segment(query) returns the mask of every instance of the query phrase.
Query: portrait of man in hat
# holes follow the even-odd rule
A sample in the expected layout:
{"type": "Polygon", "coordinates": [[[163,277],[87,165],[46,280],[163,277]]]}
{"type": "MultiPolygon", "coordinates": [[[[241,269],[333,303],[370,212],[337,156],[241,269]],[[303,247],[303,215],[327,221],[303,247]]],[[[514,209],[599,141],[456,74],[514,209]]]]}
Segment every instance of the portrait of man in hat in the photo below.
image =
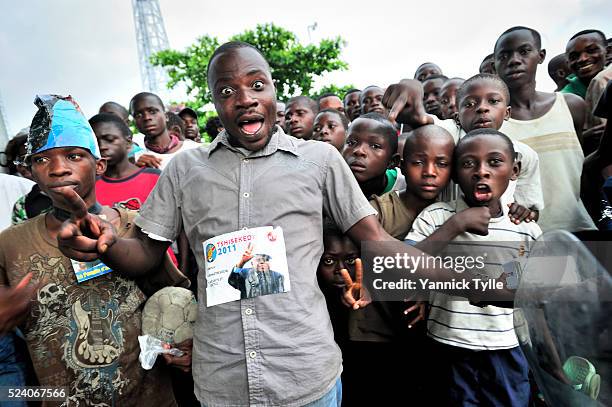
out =
{"type": "Polygon", "coordinates": [[[251,243],[245,251],[240,260],[232,270],[228,279],[228,283],[234,288],[241,291],[241,299],[253,298],[258,296],[285,292],[284,285],[284,278],[282,274],[270,269],[270,264],[271,256],[263,253],[256,254],[252,254],[253,248],[251,243]],[[247,269],[243,266],[250,260],[253,267],[247,269]]]}

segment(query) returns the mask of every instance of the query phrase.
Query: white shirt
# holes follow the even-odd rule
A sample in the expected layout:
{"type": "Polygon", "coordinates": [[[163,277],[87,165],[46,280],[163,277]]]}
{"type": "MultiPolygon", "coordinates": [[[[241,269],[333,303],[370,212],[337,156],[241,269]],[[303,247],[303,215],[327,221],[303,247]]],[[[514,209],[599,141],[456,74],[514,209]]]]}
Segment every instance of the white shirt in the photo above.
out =
{"type": "MultiPolygon", "coordinates": [[[[428,335],[435,340],[448,345],[475,350],[485,350],[508,349],[518,346],[518,341],[514,329],[513,310],[492,306],[478,307],[470,305],[466,299],[435,292],[430,295],[431,310],[427,322],[428,335]]],[[[509,220],[506,206],[501,217],[489,219],[489,235],[484,236],[468,233],[464,233],[456,237],[449,245],[450,253],[465,253],[475,256],[487,253],[484,270],[473,270],[496,279],[503,271],[502,265],[528,254],[532,242],[542,233],[538,225],[533,222],[516,225],[509,220]],[[467,253],[465,247],[470,247],[467,253]]],[[[453,203],[440,202],[427,207],[413,223],[411,232],[407,236],[405,240],[415,242],[424,240],[456,213],[469,208],[462,197],[453,203]]]]}
{"type": "Polygon", "coordinates": [[[17,200],[24,195],[30,192],[35,183],[27,178],[0,173],[0,231],[1,231],[11,226],[11,218],[14,205],[17,200]]]}

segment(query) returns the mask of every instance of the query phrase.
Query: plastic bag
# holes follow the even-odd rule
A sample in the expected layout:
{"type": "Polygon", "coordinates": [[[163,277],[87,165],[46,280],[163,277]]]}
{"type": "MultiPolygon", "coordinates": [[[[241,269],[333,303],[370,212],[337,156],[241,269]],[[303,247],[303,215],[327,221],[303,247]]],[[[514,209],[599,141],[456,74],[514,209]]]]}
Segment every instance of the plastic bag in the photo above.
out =
{"type": "Polygon", "coordinates": [[[149,335],[138,336],[141,351],[139,356],[139,360],[143,369],[150,370],[154,365],[158,355],[165,353],[175,356],[183,356],[184,352],[176,348],[165,349],[163,346],[164,342],[149,335]]]}

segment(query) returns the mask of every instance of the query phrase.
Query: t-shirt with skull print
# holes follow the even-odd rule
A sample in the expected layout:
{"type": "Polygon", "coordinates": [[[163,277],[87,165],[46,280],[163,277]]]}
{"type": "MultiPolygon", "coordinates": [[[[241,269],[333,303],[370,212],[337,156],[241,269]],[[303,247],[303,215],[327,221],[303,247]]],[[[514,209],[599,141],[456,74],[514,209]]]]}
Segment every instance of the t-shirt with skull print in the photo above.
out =
{"type": "MultiPolygon", "coordinates": [[[[78,284],[70,260],[61,253],[47,232],[44,214],[0,233],[0,285],[15,286],[27,273],[32,272],[33,280],[41,284],[22,329],[24,333],[37,377],[41,386],[65,386],[69,388],[68,405],[102,405],[139,406],[154,402],[156,406],[176,406],[167,367],[159,364],[149,371],[142,370],[138,360],[139,352],[138,336],[141,332],[141,313],[146,297],[136,283],[113,272],[78,284]]],[[[132,214],[120,209],[121,219],[118,235],[124,236],[130,231],[132,214]]]]}

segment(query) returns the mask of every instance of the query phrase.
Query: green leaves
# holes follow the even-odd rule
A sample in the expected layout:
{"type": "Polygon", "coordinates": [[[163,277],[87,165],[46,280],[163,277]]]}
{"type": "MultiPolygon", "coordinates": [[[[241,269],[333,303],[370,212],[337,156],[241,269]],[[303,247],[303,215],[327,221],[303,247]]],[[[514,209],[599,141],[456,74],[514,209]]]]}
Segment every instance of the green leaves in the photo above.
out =
{"type": "MultiPolygon", "coordinates": [[[[292,96],[301,94],[306,95],[311,94],[315,77],[328,72],[347,69],[349,65],[340,58],[341,50],[345,43],[341,37],[323,40],[317,45],[302,45],[294,33],[270,23],[259,25],[253,30],[248,30],[232,37],[231,40],[243,41],[251,44],[258,48],[266,58],[270,65],[279,100],[285,100],[292,96]]],[[[201,106],[213,102],[207,84],[206,73],[208,62],[214,51],[220,45],[217,38],[206,35],[201,37],[184,51],[168,50],[162,51],[153,56],[151,60],[154,65],[161,66],[167,70],[170,80],[168,86],[172,88],[181,82],[185,83],[189,96],[195,98],[194,104],[201,106]]]]}

